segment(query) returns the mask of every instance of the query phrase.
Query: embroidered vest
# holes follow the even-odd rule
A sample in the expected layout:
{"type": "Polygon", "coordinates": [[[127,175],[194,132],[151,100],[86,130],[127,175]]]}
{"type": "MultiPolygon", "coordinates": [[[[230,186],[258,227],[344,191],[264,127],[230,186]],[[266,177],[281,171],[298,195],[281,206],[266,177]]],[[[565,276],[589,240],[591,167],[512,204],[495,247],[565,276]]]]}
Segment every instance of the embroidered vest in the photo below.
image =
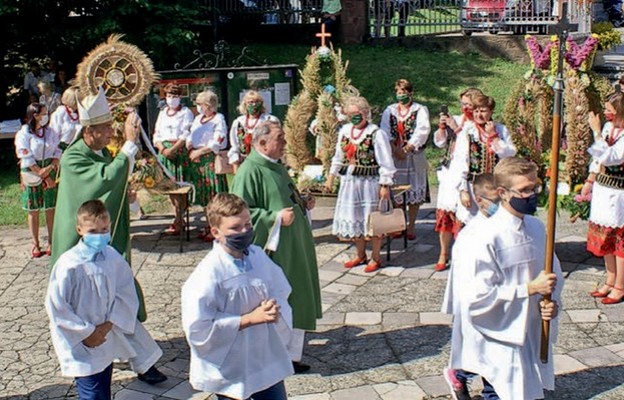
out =
{"type": "Polygon", "coordinates": [[[350,165],[355,165],[352,175],[357,176],[373,176],[378,175],[379,167],[375,157],[374,144],[374,139],[377,129],[370,132],[366,133],[366,137],[358,144],[353,141],[347,136],[342,137],[340,145],[344,155],[342,162],[343,165],[338,173],[345,175],[350,165]]]}
{"type": "Polygon", "coordinates": [[[495,153],[488,150],[487,144],[482,142],[471,135],[468,135],[469,139],[469,176],[471,181],[478,175],[484,173],[493,173],[494,167],[500,160],[499,156],[495,153]]]}
{"type": "Polygon", "coordinates": [[[239,144],[239,150],[241,155],[246,156],[250,153],[252,146],[252,136],[251,132],[248,133],[242,123],[238,122],[237,129],[237,136],[239,144]]]}
{"type": "Polygon", "coordinates": [[[398,117],[391,113],[390,116],[390,134],[393,144],[402,146],[411,139],[416,125],[418,110],[414,110],[405,120],[399,121],[398,117]]]}

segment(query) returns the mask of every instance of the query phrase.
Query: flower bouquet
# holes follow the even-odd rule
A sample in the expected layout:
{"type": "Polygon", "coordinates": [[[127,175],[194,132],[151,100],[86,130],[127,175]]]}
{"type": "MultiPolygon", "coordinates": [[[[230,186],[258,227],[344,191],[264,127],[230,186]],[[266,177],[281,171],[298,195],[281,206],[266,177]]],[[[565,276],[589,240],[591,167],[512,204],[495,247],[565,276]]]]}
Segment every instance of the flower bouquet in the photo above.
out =
{"type": "Polygon", "coordinates": [[[570,221],[573,223],[580,218],[582,220],[586,220],[589,218],[591,202],[592,197],[591,193],[585,196],[581,194],[583,184],[579,184],[574,187],[573,193],[565,196],[561,196],[560,203],[561,208],[568,210],[570,214],[570,221]]]}
{"type": "Polygon", "coordinates": [[[161,167],[154,156],[151,153],[143,151],[137,158],[133,172],[130,177],[130,187],[136,191],[144,188],[151,192],[162,192],[177,189],[177,184],[166,177],[161,167]]]}

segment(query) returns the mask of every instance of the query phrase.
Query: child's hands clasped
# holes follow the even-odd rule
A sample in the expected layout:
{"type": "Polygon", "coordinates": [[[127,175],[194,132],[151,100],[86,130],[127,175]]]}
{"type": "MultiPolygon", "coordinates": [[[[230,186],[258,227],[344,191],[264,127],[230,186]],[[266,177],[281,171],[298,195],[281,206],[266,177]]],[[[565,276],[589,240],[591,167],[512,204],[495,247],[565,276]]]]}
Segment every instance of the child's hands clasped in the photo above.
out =
{"type": "Polygon", "coordinates": [[[113,324],[108,321],[96,326],[95,330],[85,339],[81,342],[87,347],[92,348],[99,346],[106,341],[106,335],[111,331],[113,324]]]}
{"type": "Polygon", "coordinates": [[[252,324],[273,323],[277,322],[279,317],[280,307],[277,303],[275,299],[271,299],[267,300],[263,300],[257,308],[252,311],[250,316],[252,324]]]}

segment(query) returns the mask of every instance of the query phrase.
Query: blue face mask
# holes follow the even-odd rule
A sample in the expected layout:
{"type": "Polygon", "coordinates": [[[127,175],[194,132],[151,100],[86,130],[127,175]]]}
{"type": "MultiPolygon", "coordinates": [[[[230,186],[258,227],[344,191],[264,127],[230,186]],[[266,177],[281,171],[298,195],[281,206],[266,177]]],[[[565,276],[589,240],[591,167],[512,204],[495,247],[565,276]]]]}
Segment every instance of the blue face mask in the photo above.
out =
{"type": "Polygon", "coordinates": [[[89,250],[94,254],[104,251],[111,240],[111,235],[109,231],[105,233],[88,233],[83,235],[82,240],[89,250]]]}
{"type": "Polygon", "coordinates": [[[499,203],[498,202],[494,202],[490,200],[490,203],[488,207],[484,210],[488,217],[490,217],[495,214],[499,207],[499,203]]]}

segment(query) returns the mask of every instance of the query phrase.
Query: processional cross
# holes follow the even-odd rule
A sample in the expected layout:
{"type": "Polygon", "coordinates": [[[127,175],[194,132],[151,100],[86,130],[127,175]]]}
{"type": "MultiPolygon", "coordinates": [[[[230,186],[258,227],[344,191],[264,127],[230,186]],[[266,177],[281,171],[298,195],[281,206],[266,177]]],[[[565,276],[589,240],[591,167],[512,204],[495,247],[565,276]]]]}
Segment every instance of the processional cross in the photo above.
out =
{"type": "Polygon", "coordinates": [[[321,47],[325,47],[326,46],[325,41],[325,39],[330,37],[332,36],[331,33],[325,31],[325,23],[322,23],[321,26],[321,31],[320,33],[316,33],[315,36],[320,38],[321,40],[321,47]]]}
{"type": "MultiPolygon", "coordinates": [[[[563,66],[566,48],[566,42],[571,25],[568,20],[567,15],[567,2],[560,2],[561,17],[555,29],[558,36],[558,48],[557,72],[555,82],[553,86],[554,96],[552,135],[550,163],[550,183],[548,201],[548,213],[546,229],[546,247],[544,265],[544,272],[548,274],[553,272],[554,251],[557,203],[557,191],[559,171],[558,165],[559,161],[560,138],[562,131],[561,119],[563,112],[563,93],[564,89],[563,66]]],[[[540,358],[543,363],[548,362],[548,355],[550,327],[550,321],[542,321],[542,329],[540,358]]],[[[546,303],[551,302],[551,295],[545,295],[543,299],[546,303]]]]}

